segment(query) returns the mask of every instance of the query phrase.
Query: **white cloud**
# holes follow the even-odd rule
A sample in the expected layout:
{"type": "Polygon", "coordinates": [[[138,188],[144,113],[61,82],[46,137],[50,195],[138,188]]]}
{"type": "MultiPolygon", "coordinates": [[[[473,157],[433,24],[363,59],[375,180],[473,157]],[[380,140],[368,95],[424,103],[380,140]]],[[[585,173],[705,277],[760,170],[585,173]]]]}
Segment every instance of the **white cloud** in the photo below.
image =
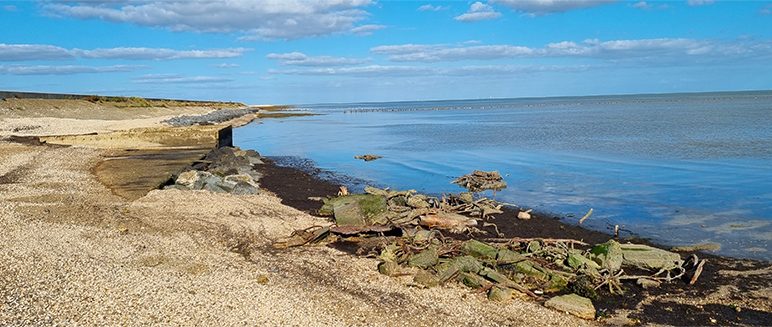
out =
{"type": "Polygon", "coordinates": [[[490,20],[498,18],[501,16],[501,13],[495,11],[491,6],[478,1],[472,4],[467,12],[454,18],[455,20],[465,22],[473,22],[485,20],[490,20]]]}
{"type": "Polygon", "coordinates": [[[0,61],[16,61],[39,60],[64,59],[72,58],[73,57],[69,50],[57,46],[36,44],[6,44],[0,43],[0,61]]]}
{"type": "Polygon", "coordinates": [[[214,67],[219,68],[224,68],[222,69],[229,68],[236,68],[240,67],[240,65],[231,63],[220,63],[222,64],[218,64],[214,65],[214,67]]]}
{"type": "Polygon", "coordinates": [[[241,56],[248,49],[240,48],[205,50],[177,50],[162,48],[122,47],[118,48],[113,48],[86,50],[75,49],[71,51],[79,57],[85,58],[108,59],[150,60],[192,59],[215,58],[231,58],[241,56]]]}
{"type": "Polygon", "coordinates": [[[312,57],[300,52],[292,52],[288,53],[270,53],[265,57],[269,59],[278,60],[283,65],[310,66],[341,66],[361,64],[367,62],[367,60],[341,57],[323,56],[318,56],[312,57]]]}
{"type": "Polygon", "coordinates": [[[639,1],[629,5],[632,7],[637,9],[646,10],[651,10],[655,9],[660,10],[665,10],[671,7],[667,3],[663,3],[653,4],[646,1],[639,1]]]}
{"type": "Polygon", "coordinates": [[[417,66],[400,66],[378,65],[371,65],[367,66],[326,68],[300,69],[282,70],[269,70],[269,74],[294,75],[318,75],[325,76],[332,75],[361,76],[365,77],[386,75],[393,76],[414,76],[433,72],[433,68],[417,66]]]}
{"type": "Polygon", "coordinates": [[[370,35],[375,31],[380,30],[386,28],[386,26],[382,25],[375,25],[371,24],[369,25],[363,25],[355,27],[350,30],[350,32],[359,35],[370,35]]]}
{"type": "Polygon", "coordinates": [[[632,7],[640,9],[650,9],[653,7],[645,1],[640,1],[633,4],[632,3],[632,7]]]}
{"type": "Polygon", "coordinates": [[[66,59],[75,58],[100,59],[154,60],[191,59],[214,58],[231,58],[240,56],[250,49],[240,48],[201,50],[178,50],[162,48],[144,48],[130,47],[108,48],[88,50],[78,49],[68,49],[52,45],[38,44],[0,44],[0,61],[20,61],[66,59]]]}
{"type": "Polygon", "coordinates": [[[89,73],[102,73],[125,72],[133,71],[138,69],[145,68],[145,66],[122,65],[104,66],[91,66],[69,65],[56,66],[42,65],[34,65],[30,66],[22,65],[0,65],[0,74],[23,75],[65,75],[89,73]]]}
{"type": "Polygon", "coordinates": [[[490,76],[502,75],[507,76],[511,75],[562,71],[562,72],[587,70],[589,66],[584,65],[574,66],[552,66],[530,65],[523,66],[501,65],[446,67],[408,66],[392,65],[369,65],[371,66],[349,67],[302,69],[280,70],[269,70],[269,74],[278,75],[330,76],[368,77],[377,76],[381,77],[386,76],[392,77],[435,76],[457,76],[464,77],[485,75],[490,76]]]}
{"type": "Polygon", "coordinates": [[[483,60],[515,58],[570,57],[579,57],[614,60],[646,60],[650,61],[681,60],[705,60],[710,58],[728,60],[740,58],[762,57],[768,59],[772,54],[772,42],[756,41],[740,41],[728,42],[675,38],[620,40],[603,41],[592,39],[578,43],[570,41],[551,43],[539,48],[514,45],[464,45],[458,46],[422,44],[388,45],[371,48],[371,53],[387,55],[391,61],[402,62],[427,62],[473,60],[483,60]]]}
{"type": "Polygon", "coordinates": [[[84,19],[98,19],[146,26],[161,27],[177,31],[218,32],[239,32],[243,34],[242,40],[273,39],[291,39],[332,34],[351,30],[355,25],[368,17],[368,13],[361,8],[371,5],[373,0],[337,0],[317,1],[295,0],[265,0],[261,1],[243,0],[192,0],[188,1],[170,0],[168,1],[113,1],[70,3],[55,3],[44,5],[47,12],[52,15],[66,16],[84,19]]]}
{"type": "MultiPolygon", "coordinates": [[[[423,62],[448,61],[472,59],[494,59],[520,57],[533,55],[534,50],[528,47],[508,45],[474,45],[472,46],[448,47],[431,47],[420,51],[406,52],[406,49],[393,48],[387,49],[393,52],[402,52],[398,54],[392,54],[389,58],[393,61],[414,62],[418,61],[423,62]]],[[[372,52],[384,54],[385,53],[383,48],[374,48],[372,52]]],[[[413,47],[408,45],[408,49],[413,47]]]]}
{"type": "Polygon", "coordinates": [[[616,0],[491,0],[490,3],[503,5],[518,11],[533,15],[543,15],[553,13],[564,12],[572,10],[592,7],[606,4],[616,2],[616,0]]]}
{"type": "Polygon", "coordinates": [[[205,76],[185,76],[174,74],[148,74],[133,80],[134,83],[151,84],[188,84],[219,83],[229,82],[233,80],[223,77],[205,76]]]}
{"type": "Polygon", "coordinates": [[[442,6],[429,4],[425,4],[420,6],[416,9],[419,11],[440,11],[448,9],[448,7],[446,6],[442,6]]]}
{"type": "Polygon", "coordinates": [[[713,4],[716,1],[712,0],[687,0],[688,5],[693,6],[700,6],[713,4]]]}

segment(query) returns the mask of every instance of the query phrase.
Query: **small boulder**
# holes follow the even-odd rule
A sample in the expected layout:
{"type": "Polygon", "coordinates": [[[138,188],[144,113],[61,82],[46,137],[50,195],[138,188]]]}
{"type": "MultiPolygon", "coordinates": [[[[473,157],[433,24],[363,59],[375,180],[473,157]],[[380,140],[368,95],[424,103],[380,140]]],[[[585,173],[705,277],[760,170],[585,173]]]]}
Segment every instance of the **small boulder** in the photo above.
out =
{"type": "Polygon", "coordinates": [[[507,288],[503,288],[495,286],[489,289],[488,294],[488,299],[493,301],[500,302],[504,302],[510,300],[514,297],[514,290],[507,288]]]}
{"type": "Polygon", "coordinates": [[[612,272],[617,272],[621,268],[623,260],[623,252],[620,243],[610,239],[608,242],[596,245],[590,250],[590,254],[588,256],[599,265],[603,268],[607,269],[612,272]]]}
{"type": "Polygon", "coordinates": [[[260,189],[256,186],[248,183],[239,182],[232,188],[231,193],[237,195],[251,195],[258,194],[260,189]]]}
{"type": "Polygon", "coordinates": [[[531,210],[527,210],[529,211],[522,211],[518,212],[517,218],[521,220],[528,220],[532,218],[531,214],[531,210]]]}
{"type": "Polygon", "coordinates": [[[202,189],[205,190],[215,193],[228,193],[228,190],[227,190],[223,188],[217,183],[208,183],[204,185],[202,189]]]}
{"type": "Polygon", "coordinates": [[[560,311],[569,313],[583,319],[591,320],[595,318],[596,311],[591,300],[572,293],[572,294],[554,297],[544,303],[545,307],[551,308],[560,311]]]}
{"type": "Polygon", "coordinates": [[[423,270],[419,270],[415,275],[413,281],[417,284],[421,285],[428,288],[438,286],[439,284],[439,279],[433,274],[427,271],[423,270]]]}
{"type": "Polygon", "coordinates": [[[626,266],[630,266],[641,269],[648,270],[673,269],[681,262],[681,258],[679,254],[650,246],[641,244],[622,244],[621,248],[623,259],[622,265],[626,266]]]}
{"type": "Polygon", "coordinates": [[[175,182],[176,184],[181,185],[188,188],[193,190],[202,188],[208,178],[212,177],[212,174],[204,171],[190,170],[179,174],[175,182]]]}
{"type": "Polygon", "coordinates": [[[325,201],[325,205],[320,210],[320,214],[331,213],[334,217],[337,225],[342,226],[361,226],[385,223],[384,214],[387,210],[386,199],[381,196],[366,194],[359,194],[339,197],[325,201]]]}
{"type": "Polygon", "coordinates": [[[381,262],[378,266],[378,271],[382,274],[388,276],[395,276],[401,273],[400,265],[395,262],[391,261],[383,261],[385,262],[381,262]]]}
{"type": "Polygon", "coordinates": [[[256,186],[254,179],[250,175],[246,174],[238,174],[234,175],[230,175],[226,176],[223,180],[226,182],[230,182],[234,184],[234,185],[239,183],[241,182],[249,184],[252,184],[256,186]]]}

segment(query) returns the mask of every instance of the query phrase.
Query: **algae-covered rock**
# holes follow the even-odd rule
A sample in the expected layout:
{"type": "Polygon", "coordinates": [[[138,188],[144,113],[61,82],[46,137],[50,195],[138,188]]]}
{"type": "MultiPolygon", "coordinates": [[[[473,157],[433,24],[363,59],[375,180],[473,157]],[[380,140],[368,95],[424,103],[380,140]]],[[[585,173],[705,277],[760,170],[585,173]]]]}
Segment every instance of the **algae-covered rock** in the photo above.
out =
{"type": "Polygon", "coordinates": [[[516,271],[524,274],[538,281],[546,287],[545,291],[550,292],[556,292],[565,288],[568,284],[568,280],[563,276],[532,261],[525,260],[515,263],[513,266],[516,271]]]}
{"type": "Polygon", "coordinates": [[[390,261],[395,262],[397,261],[397,257],[396,252],[399,248],[394,244],[389,244],[381,250],[381,252],[379,256],[380,259],[384,261],[390,261]]]}
{"type": "Polygon", "coordinates": [[[412,267],[416,267],[426,269],[435,265],[438,263],[439,258],[437,250],[434,246],[430,246],[430,247],[416,254],[411,256],[408,260],[408,265],[412,267]]]}
{"type": "Polygon", "coordinates": [[[385,262],[381,262],[378,266],[378,271],[382,274],[386,275],[387,276],[395,276],[399,274],[400,274],[401,270],[400,265],[393,261],[383,261],[385,262]]]}
{"type": "Polygon", "coordinates": [[[590,299],[574,294],[565,295],[554,297],[544,303],[545,307],[551,308],[560,311],[569,313],[583,319],[591,320],[595,318],[596,311],[590,299]]]}
{"type": "Polygon", "coordinates": [[[472,239],[472,240],[465,241],[461,247],[461,251],[465,254],[484,259],[496,259],[499,249],[488,244],[472,239]]]}
{"type": "Polygon", "coordinates": [[[578,277],[568,286],[568,290],[578,295],[594,300],[598,300],[598,295],[595,289],[596,284],[593,281],[591,277],[584,275],[578,277]]]}
{"type": "Polygon", "coordinates": [[[504,284],[511,283],[511,280],[504,275],[500,273],[493,269],[487,267],[483,267],[478,273],[479,275],[484,277],[492,281],[500,284],[504,284]]]}
{"type": "Polygon", "coordinates": [[[517,252],[507,249],[499,249],[496,258],[496,264],[501,265],[515,264],[515,263],[527,260],[527,258],[521,254],[517,252]]]}
{"type": "Polygon", "coordinates": [[[337,224],[341,226],[360,226],[386,222],[383,215],[387,210],[385,197],[369,194],[358,194],[356,195],[347,195],[325,200],[325,203],[319,211],[320,215],[333,215],[337,224]]]}
{"type": "Polygon", "coordinates": [[[428,288],[438,286],[440,282],[438,278],[433,274],[427,271],[423,270],[419,270],[414,276],[414,283],[418,284],[428,288]]]}
{"type": "Polygon", "coordinates": [[[484,288],[488,288],[494,284],[479,275],[472,273],[461,273],[460,276],[461,281],[465,286],[476,289],[484,288]]]}
{"type": "Polygon", "coordinates": [[[494,286],[489,289],[488,294],[488,299],[493,301],[500,302],[504,302],[510,300],[514,297],[515,291],[509,288],[505,288],[494,286]]]}
{"type": "Polygon", "coordinates": [[[599,269],[600,265],[593,261],[580,254],[576,253],[569,253],[566,260],[566,264],[570,267],[576,270],[579,269],[586,268],[595,269],[599,269]]]}
{"type": "Polygon", "coordinates": [[[478,260],[471,256],[461,256],[455,258],[448,263],[446,268],[440,271],[439,277],[442,282],[446,281],[451,278],[461,273],[467,272],[468,273],[476,273],[482,270],[483,266],[478,260]]]}
{"type": "Polygon", "coordinates": [[[536,240],[533,240],[529,242],[527,246],[527,251],[532,253],[540,251],[542,248],[542,246],[540,242],[536,240]]]}
{"type": "Polygon", "coordinates": [[[646,245],[638,244],[622,244],[621,247],[623,262],[622,260],[622,265],[648,270],[657,270],[664,269],[669,270],[679,266],[681,262],[681,258],[679,254],[646,245]]]}
{"type": "Polygon", "coordinates": [[[623,255],[621,245],[617,242],[613,240],[609,240],[608,242],[596,245],[590,251],[590,258],[603,268],[607,269],[612,272],[620,271],[623,260],[623,255]]]}

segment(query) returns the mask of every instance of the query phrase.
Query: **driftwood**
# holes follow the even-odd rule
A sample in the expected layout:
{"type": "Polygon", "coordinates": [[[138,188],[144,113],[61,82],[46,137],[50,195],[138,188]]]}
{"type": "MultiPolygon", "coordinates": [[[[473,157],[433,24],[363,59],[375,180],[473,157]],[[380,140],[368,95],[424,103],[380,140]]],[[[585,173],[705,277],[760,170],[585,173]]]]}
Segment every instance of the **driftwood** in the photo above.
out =
{"type": "Polygon", "coordinates": [[[593,214],[593,210],[591,207],[586,214],[578,221],[578,224],[581,224],[593,214]]]}

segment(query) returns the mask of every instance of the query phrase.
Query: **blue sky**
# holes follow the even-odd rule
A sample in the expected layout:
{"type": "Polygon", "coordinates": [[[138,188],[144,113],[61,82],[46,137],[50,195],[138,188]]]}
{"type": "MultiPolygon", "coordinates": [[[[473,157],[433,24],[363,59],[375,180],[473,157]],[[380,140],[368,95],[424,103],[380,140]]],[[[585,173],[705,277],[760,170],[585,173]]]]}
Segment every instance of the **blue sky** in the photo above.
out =
{"type": "Polygon", "coordinates": [[[377,101],[716,91],[772,89],[772,2],[703,0],[663,1],[560,0],[417,1],[331,0],[200,1],[93,0],[89,1],[0,1],[0,89],[8,90],[230,100],[254,104],[377,101]]]}

